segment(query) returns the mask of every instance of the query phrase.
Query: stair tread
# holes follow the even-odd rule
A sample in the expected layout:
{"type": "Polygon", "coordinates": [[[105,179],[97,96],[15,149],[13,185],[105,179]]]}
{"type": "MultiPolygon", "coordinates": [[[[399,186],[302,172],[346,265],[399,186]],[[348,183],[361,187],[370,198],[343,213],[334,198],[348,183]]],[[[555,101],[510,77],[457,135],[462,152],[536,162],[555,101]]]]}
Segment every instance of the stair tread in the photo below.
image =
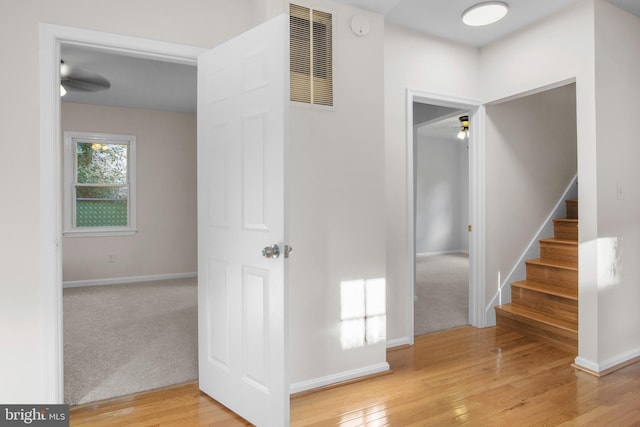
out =
{"type": "Polygon", "coordinates": [[[556,218],[552,220],[555,222],[559,222],[574,223],[578,223],[578,219],[570,218],[556,218]]]}
{"type": "Polygon", "coordinates": [[[577,290],[570,290],[566,288],[561,288],[556,286],[534,281],[528,280],[522,280],[511,284],[512,287],[517,287],[530,290],[561,297],[577,301],[578,297],[577,290]]]}
{"type": "Polygon", "coordinates": [[[576,200],[566,200],[566,218],[554,218],[554,237],[539,239],[540,257],[524,261],[527,267],[527,279],[511,283],[513,302],[496,307],[497,324],[571,352],[577,353],[578,335],[577,303],[578,299],[577,281],[578,261],[578,205],[576,200]]]}
{"type": "Polygon", "coordinates": [[[549,243],[563,245],[573,246],[577,246],[578,245],[578,241],[577,240],[573,240],[554,238],[544,238],[539,240],[542,243],[549,243]]]}
{"type": "Polygon", "coordinates": [[[535,259],[526,260],[525,263],[528,264],[553,267],[563,269],[575,271],[579,270],[576,263],[551,259],[545,259],[537,258],[535,259]]]}
{"type": "Polygon", "coordinates": [[[508,313],[542,323],[573,333],[577,334],[578,330],[578,325],[574,323],[552,316],[550,316],[522,306],[511,304],[506,304],[495,307],[497,310],[501,310],[508,313]]]}

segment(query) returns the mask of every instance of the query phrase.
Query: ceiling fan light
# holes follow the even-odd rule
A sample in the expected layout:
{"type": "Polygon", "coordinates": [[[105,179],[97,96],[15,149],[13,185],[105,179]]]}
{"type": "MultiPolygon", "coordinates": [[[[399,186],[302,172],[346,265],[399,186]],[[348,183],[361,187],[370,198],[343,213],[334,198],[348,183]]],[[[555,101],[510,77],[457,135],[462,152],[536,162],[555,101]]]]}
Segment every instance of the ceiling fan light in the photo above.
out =
{"type": "Polygon", "coordinates": [[[506,3],[497,1],[490,1],[477,4],[469,8],[463,12],[462,17],[463,23],[469,26],[485,26],[496,22],[504,18],[508,12],[508,6],[506,3]]]}
{"type": "Polygon", "coordinates": [[[61,61],[60,71],[60,75],[63,77],[66,77],[69,73],[69,66],[64,63],[64,61],[61,61]]]}
{"type": "Polygon", "coordinates": [[[469,117],[468,115],[464,115],[459,117],[460,125],[460,130],[457,135],[458,140],[463,140],[468,137],[469,127],[469,117]]]}

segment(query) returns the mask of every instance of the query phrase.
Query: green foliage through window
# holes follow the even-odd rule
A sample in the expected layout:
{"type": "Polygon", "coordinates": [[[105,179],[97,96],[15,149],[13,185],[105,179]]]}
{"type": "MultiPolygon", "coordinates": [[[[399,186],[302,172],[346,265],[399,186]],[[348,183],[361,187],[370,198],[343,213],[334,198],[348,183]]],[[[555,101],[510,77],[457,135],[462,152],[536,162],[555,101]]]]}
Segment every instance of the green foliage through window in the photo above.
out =
{"type": "Polygon", "coordinates": [[[127,168],[128,148],[127,144],[96,143],[84,142],[79,142],[76,144],[77,156],[77,183],[127,184],[127,168]]]}
{"type": "Polygon", "coordinates": [[[128,223],[127,207],[128,193],[128,144],[88,142],[76,142],[76,208],[75,227],[126,227],[128,223]]]}
{"type": "Polygon", "coordinates": [[[67,131],[64,135],[65,139],[64,159],[65,171],[64,177],[65,199],[65,233],[73,233],[95,235],[123,235],[132,234],[136,232],[135,151],[136,136],[124,135],[67,131]]]}

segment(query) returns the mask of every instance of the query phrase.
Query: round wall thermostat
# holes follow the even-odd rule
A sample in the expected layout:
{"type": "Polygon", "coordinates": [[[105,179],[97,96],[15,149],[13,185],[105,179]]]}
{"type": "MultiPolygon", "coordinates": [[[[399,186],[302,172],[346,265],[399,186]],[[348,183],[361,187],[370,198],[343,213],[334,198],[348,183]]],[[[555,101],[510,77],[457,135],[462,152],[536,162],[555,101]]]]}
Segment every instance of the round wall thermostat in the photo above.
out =
{"type": "Polygon", "coordinates": [[[364,16],[360,15],[356,15],[351,19],[350,26],[353,33],[357,35],[362,36],[368,34],[369,30],[369,22],[364,16]]]}

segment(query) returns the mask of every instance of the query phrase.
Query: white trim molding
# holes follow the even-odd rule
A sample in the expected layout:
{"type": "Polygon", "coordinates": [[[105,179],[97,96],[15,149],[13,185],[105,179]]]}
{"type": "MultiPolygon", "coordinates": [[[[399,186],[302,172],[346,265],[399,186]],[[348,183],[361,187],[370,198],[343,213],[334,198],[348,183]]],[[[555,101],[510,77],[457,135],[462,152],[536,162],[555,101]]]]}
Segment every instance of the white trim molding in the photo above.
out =
{"type": "Polygon", "coordinates": [[[69,288],[91,286],[96,286],[113,285],[135,283],[176,279],[197,278],[197,272],[189,272],[187,273],[168,274],[148,275],[142,276],[120,277],[115,278],[95,279],[71,281],[63,282],[63,288],[69,288]]]}
{"type": "Polygon", "coordinates": [[[416,196],[413,109],[414,102],[461,109],[469,111],[473,129],[469,135],[469,223],[472,227],[469,244],[469,322],[474,327],[486,327],[485,310],[485,285],[484,281],[485,261],[485,153],[485,112],[482,101],[410,89],[406,90],[406,130],[407,210],[407,246],[406,267],[409,271],[408,314],[408,326],[409,344],[413,344],[414,326],[415,264],[416,249],[415,236],[415,200],[416,196]]]}
{"type": "Polygon", "coordinates": [[[60,45],[52,29],[41,23],[39,38],[40,123],[40,230],[39,237],[40,267],[39,290],[43,320],[41,335],[41,354],[45,355],[42,368],[43,393],[42,402],[63,403],[63,381],[62,284],[61,230],[62,224],[61,201],[61,172],[60,161],[61,157],[60,134],[59,70],[60,56],[60,45]]]}
{"type": "Polygon", "coordinates": [[[364,367],[318,378],[290,384],[290,393],[293,394],[338,383],[347,381],[369,375],[372,375],[388,371],[390,368],[388,363],[384,362],[364,367]]]}
{"type": "Polygon", "coordinates": [[[401,337],[403,338],[398,338],[386,341],[386,346],[388,349],[402,346],[411,345],[412,341],[408,338],[410,337],[401,337]]]}
{"type": "Polygon", "coordinates": [[[469,251],[465,250],[453,250],[449,251],[442,251],[432,252],[416,253],[416,258],[421,258],[435,256],[441,255],[460,254],[469,254],[469,251]]]}
{"type": "Polygon", "coordinates": [[[196,65],[198,56],[206,49],[196,47],[70,27],[41,23],[39,27],[40,135],[40,195],[39,292],[43,319],[41,333],[43,385],[42,403],[63,403],[64,397],[62,326],[62,261],[60,244],[62,239],[62,193],[61,185],[60,96],[59,86],[60,78],[60,47],[62,43],[94,47],[114,53],[189,65],[196,65]]]}
{"type": "Polygon", "coordinates": [[[603,376],[640,361],[640,348],[638,348],[607,359],[599,363],[597,362],[593,362],[579,356],[574,359],[574,367],[599,376],[603,376]]]}

